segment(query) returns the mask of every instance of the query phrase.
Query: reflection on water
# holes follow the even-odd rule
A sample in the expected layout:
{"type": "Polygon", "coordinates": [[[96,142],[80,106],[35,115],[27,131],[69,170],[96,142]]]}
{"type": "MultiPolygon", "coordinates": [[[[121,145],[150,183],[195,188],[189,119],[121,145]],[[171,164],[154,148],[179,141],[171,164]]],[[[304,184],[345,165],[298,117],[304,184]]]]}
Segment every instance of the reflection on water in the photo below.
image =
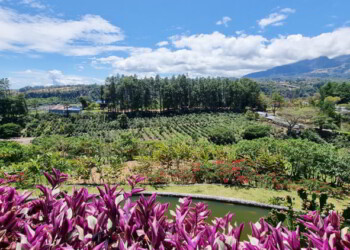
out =
{"type": "MultiPolygon", "coordinates": [[[[208,218],[210,222],[216,217],[222,217],[230,212],[235,214],[232,221],[232,225],[234,225],[236,221],[237,225],[244,223],[245,225],[244,230],[242,235],[242,239],[248,239],[247,235],[251,233],[249,222],[253,222],[254,223],[262,217],[267,215],[270,209],[266,209],[254,207],[235,204],[220,202],[203,200],[193,199],[193,202],[197,203],[198,202],[204,202],[208,204],[209,208],[212,212],[211,216],[208,218]]],[[[171,197],[164,197],[158,196],[156,201],[163,203],[170,203],[169,210],[176,210],[176,204],[180,204],[178,203],[179,198],[171,197]]],[[[139,199],[136,196],[135,199],[139,199]]],[[[167,215],[170,216],[170,214],[167,215]]]]}

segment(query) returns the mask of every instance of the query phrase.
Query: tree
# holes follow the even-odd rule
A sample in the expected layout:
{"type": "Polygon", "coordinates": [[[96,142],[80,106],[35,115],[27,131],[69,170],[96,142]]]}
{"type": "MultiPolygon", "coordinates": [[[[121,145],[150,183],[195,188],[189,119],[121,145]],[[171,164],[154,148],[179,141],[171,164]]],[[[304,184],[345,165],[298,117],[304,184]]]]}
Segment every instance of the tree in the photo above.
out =
{"type": "Polygon", "coordinates": [[[7,123],[3,125],[0,125],[0,138],[4,138],[19,137],[22,129],[20,125],[12,123],[7,123]]]}
{"type": "Polygon", "coordinates": [[[107,87],[108,91],[107,93],[108,107],[114,112],[116,112],[117,100],[117,94],[116,83],[117,83],[119,79],[117,77],[113,76],[109,77],[107,77],[106,82],[107,87]]]}
{"type": "Polygon", "coordinates": [[[63,102],[63,104],[66,116],[68,117],[69,116],[69,112],[70,104],[69,102],[63,102]]]}
{"type": "Polygon", "coordinates": [[[4,79],[0,79],[0,98],[7,98],[5,97],[9,96],[10,92],[9,87],[9,80],[6,78],[2,78],[4,79]]]}
{"type": "Polygon", "coordinates": [[[284,120],[287,124],[287,130],[288,128],[287,134],[290,135],[292,131],[298,124],[301,120],[304,120],[312,118],[314,113],[314,110],[306,108],[298,108],[300,109],[286,110],[279,113],[280,115],[284,120]]]}
{"type": "Polygon", "coordinates": [[[321,132],[323,129],[332,129],[336,128],[333,118],[332,118],[325,114],[321,114],[319,115],[313,119],[313,124],[318,127],[318,128],[321,132]]]}
{"type": "Polygon", "coordinates": [[[270,98],[263,93],[260,93],[258,100],[258,108],[263,111],[267,111],[266,110],[271,100],[269,99],[270,98]]]}
{"type": "Polygon", "coordinates": [[[100,99],[103,104],[104,102],[105,95],[104,97],[105,94],[104,91],[104,86],[101,86],[100,89],[100,99]]]}
{"type": "Polygon", "coordinates": [[[33,99],[32,103],[31,101],[31,106],[35,109],[36,113],[37,116],[38,112],[38,109],[39,103],[37,99],[33,99]]]}
{"type": "Polygon", "coordinates": [[[281,94],[275,92],[275,93],[272,94],[271,101],[271,107],[274,115],[276,115],[276,111],[281,108],[283,103],[284,103],[284,97],[280,95],[281,94]]]}
{"type": "Polygon", "coordinates": [[[119,125],[121,129],[128,129],[129,125],[128,126],[129,121],[128,117],[126,116],[128,115],[122,114],[118,116],[119,125]]]}
{"type": "Polygon", "coordinates": [[[87,108],[89,105],[88,99],[90,99],[86,96],[82,96],[78,98],[80,99],[79,100],[82,105],[82,108],[83,110],[87,108]]]}
{"type": "Polygon", "coordinates": [[[328,115],[332,117],[334,117],[336,113],[335,111],[336,109],[336,104],[340,101],[340,97],[334,96],[327,96],[324,100],[322,104],[321,105],[321,110],[328,115]]]}

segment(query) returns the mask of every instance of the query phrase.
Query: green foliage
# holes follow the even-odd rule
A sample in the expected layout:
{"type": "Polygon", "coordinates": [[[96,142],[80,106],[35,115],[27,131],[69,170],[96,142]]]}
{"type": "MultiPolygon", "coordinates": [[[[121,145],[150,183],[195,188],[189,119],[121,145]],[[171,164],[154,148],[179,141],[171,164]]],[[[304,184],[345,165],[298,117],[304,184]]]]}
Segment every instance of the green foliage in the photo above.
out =
{"type": "Polygon", "coordinates": [[[303,130],[300,135],[300,138],[309,140],[310,141],[320,144],[326,143],[326,142],[318,133],[311,129],[305,129],[307,130],[303,130]]]}
{"type": "Polygon", "coordinates": [[[260,97],[260,89],[257,83],[247,79],[233,80],[217,78],[201,78],[191,79],[184,75],[179,75],[169,78],[161,78],[158,76],[155,78],[148,78],[140,79],[135,76],[123,77],[118,76],[108,77],[106,83],[104,90],[104,98],[107,102],[110,111],[114,112],[118,109],[124,111],[136,111],[154,109],[177,111],[187,110],[191,108],[199,109],[197,108],[216,110],[219,108],[228,108],[241,112],[248,106],[253,108],[261,106],[260,97]]]}
{"type": "Polygon", "coordinates": [[[233,130],[234,129],[223,127],[215,127],[208,131],[208,139],[212,142],[218,145],[223,145],[236,143],[237,141],[235,133],[233,130]]]}
{"type": "Polygon", "coordinates": [[[128,115],[122,114],[118,116],[119,127],[122,129],[128,129],[129,127],[129,120],[127,116],[128,115]]]}
{"type": "Polygon", "coordinates": [[[290,196],[286,196],[286,198],[276,197],[275,197],[270,201],[278,204],[273,204],[276,205],[282,205],[282,204],[287,206],[287,210],[282,210],[272,209],[271,211],[266,218],[265,218],[268,223],[274,226],[276,226],[281,222],[290,230],[295,230],[298,225],[302,231],[304,227],[298,222],[298,218],[301,213],[299,212],[295,212],[294,209],[294,200],[290,196]]]}
{"type": "Polygon", "coordinates": [[[272,110],[274,115],[275,115],[277,110],[281,108],[284,102],[284,97],[282,96],[278,93],[274,92],[271,97],[271,108],[272,110]]]}
{"type": "Polygon", "coordinates": [[[43,87],[45,86],[26,87],[19,89],[19,92],[24,94],[27,99],[37,99],[39,102],[39,104],[44,104],[48,105],[60,103],[64,101],[68,101],[70,103],[79,103],[79,98],[82,96],[87,97],[92,100],[96,100],[100,99],[100,85],[95,84],[89,85],[83,84],[85,85],[73,85],[57,86],[43,87]]]}
{"type": "Polygon", "coordinates": [[[79,101],[81,104],[83,109],[86,109],[89,105],[89,97],[84,96],[80,96],[82,97],[79,97],[79,101]]]}
{"type": "Polygon", "coordinates": [[[20,144],[13,142],[0,141],[0,165],[5,164],[10,164],[11,162],[15,162],[20,161],[23,157],[23,152],[22,147],[20,144]]]}
{"type": "Polygon", "coordinates": [[[3,98],[0,98],[0,123],[15,122],[16,122],[22,118],[27,114],[27,107],[25,99],[24,99],[23,95],[8,95],[3,98]]]}
{"type": "Polygon", "coordinates": [[[257,140],[247,141],[241,141],[234,147],[235,149],[236,155],[256,161],[260,155],[268,153],[274,155],[282,155],[285,162],[286,172],[289,177],[294,179],[307,178],[316,178],[320,180],[330,180],[334,183],[341,183],[340,179],[344,181],[349,179],[350,170],[345,161],[338,154],[337,150],[329,144],[319,144],[305,140],[296,139],[282,140],[278,140],[270,138],[262,138],[257,140]]]}
{"type": "Polygon", "coordinates": [[[346,103],[350,102],[350,83],[342,83],[330,82],[321,87],[320,92],[321,96],[321,100],[324,101],[327,97],[331,96],[334,97],[339,97],[339,98],[338,102],[342,103],[346,103]]]}
{"type": "Polygon", "coordinates": [[[12,123],[5,123],[7,124],[0,125],[0,138],[7,138],[16,137],[20,137],[22,128],[21,127],[20,125],[12,123]]]}
{"type": "Polygon", "coordinates": [[[318,195],[315,193],[311,193],[311,199],[308,198],[310,194],[306,190],[302,189],[298,189],[298,195],[302,201],[302,209],[306,211],[312,211],[316,210],[320,212],[322,214],[327,214],[335,208],[333,204],[329,203],[327,203],[328,195],[325,193],[318,195]],[[317,203],[317,197],[319,201],[317,203]]]}
{"type": "Polygon", "coordinates": [[[258,125],[251,125],[246,128],[243,134],[243,139],[252,140],[252,139],[256,139],[264,137],[269,136],[271,129],[271,127],[270,126],[258,125]]]}

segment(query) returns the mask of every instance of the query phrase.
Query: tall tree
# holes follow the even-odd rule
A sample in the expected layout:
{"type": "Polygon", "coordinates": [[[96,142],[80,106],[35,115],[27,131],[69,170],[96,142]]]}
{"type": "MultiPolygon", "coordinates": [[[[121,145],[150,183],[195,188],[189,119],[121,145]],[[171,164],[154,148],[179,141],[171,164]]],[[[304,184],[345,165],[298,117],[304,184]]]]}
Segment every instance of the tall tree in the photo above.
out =
{"type": "Polygon", "coordinates": [[[284,101],[283,95],[282,97],[278,92],[277,94],[276,92],[272,94],[271,101],[271,107],[274,115],[276,115],[276,111],[281,108],[284,101]]]}

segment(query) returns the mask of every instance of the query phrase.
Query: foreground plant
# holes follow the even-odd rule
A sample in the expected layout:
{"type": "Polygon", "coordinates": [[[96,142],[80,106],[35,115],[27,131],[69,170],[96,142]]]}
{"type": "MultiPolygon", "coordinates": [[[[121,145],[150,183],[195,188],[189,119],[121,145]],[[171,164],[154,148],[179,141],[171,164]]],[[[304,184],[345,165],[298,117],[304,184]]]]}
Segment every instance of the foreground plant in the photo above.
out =
{"type": "MultiPolygon", "coordinates": [[[[28,201],[30,193],[19,194],[14,187],[9,186],[10,182],[15,180],[14,175],[6,180],[0,180],[0,236],[0,249],[9,249],[37,250],[46,249],[68,250],[73,249],[91,250],[110,249],[130,250],[153,249],[169,249],[192,250],[198,249],[229,250],[285,249],[292,250],[301,249],[301,234],[298,229],[291,231],[279,224],[275,228],[262,219],[255,224],[251,223],[252,233],[248,241],[241,241],[241,236],[244,224],[235,227],[230,226],[234,214],[229,213],[222,218],[217,218],[211,223],[206,222],[211,213],[205,203],[192,203],[191,198],[180,199],[180,203],[174,211],[170,211],[171,217],[167,216],[169,204],[162,204],[156,201],[156,193],[147,198],[142,195],[136,202],[132,201],[132,196],[143,191],[135,186],[145,178],[134,176],[128,179],[132,191],[126,192],[117,186],[105,186],[99,189],[99,196],[89,194],[87,189],[74,190],[71,195],[60,192],[58,187],[69,177],[54,168],[52,175],[44,173],[52,187],[36,186],[44,194],[39,198],[28,201]]],[[[305,249],[350,249],[350,235],[346,228],[341,230],[340,225],[341,218],[336,212],[331,212],[326,218],[322,218],[316,211],[300,217],[300,222],[308,229],[308,233],[304,234],[308,240],[308,244],[305,249]]]]}

